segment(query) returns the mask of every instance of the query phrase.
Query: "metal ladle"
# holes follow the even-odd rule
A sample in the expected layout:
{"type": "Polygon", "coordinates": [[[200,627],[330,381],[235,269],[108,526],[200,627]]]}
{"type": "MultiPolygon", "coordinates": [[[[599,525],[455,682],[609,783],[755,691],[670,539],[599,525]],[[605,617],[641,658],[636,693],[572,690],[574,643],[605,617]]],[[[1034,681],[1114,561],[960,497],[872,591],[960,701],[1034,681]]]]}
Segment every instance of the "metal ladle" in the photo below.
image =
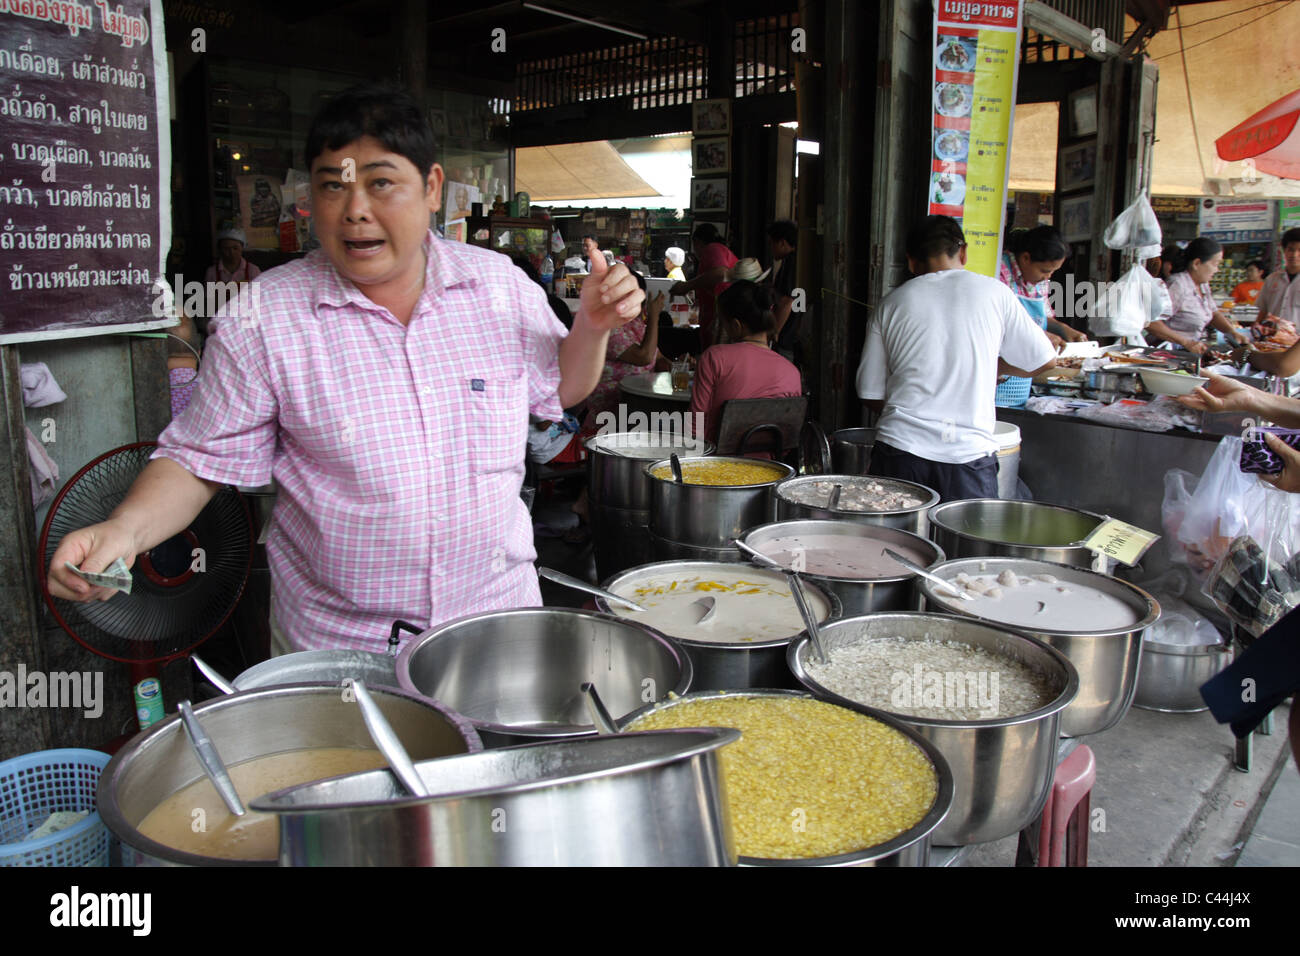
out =
{"type": "Polygon", "coordinates": [[[644,612],[650,610],[640,604],[601,588],[556,570],[540,566],[537,570],[540,577],[547,579],[559,584],[585,592],[628,607],[636,611],[644,612]]]}
{"type": "Polygon", "coordinates": [[[832,511],[837,509],[844,485],[836,483],[832,489],[828,498],[826,509],[832,511]]]}
{"type": "Polygon", "coordinates": [[[888,548],[884,548],[883,553],[890,558],[908,570],[934,583],[939,585],[963,600],[973,600],[972,596],[957,587],[951,582],[931,573],[908,559],[888,548]]]}
{"type": "Polygon", "coordinates": [[[819,661],[824,664],[829,664],[829,657],[822,644],[817,621],[806,599],[798,573],[784,566],[740,540],[736,539],[733,543],[740,549],[762,564],[784,573],[791,586],[791,591],[819,661]]]}
{"type": "Polygon", "coordinates": [[[681,462],[679,457],[675,452],[670,454],[670,463],[675,483],[679,485],[685,484],[681,462]]]}
{"type": "Polygon", "coordinates": [[[217,690],[226,695],[237,693],[237,689],[210,665],[196,655],[191,655],[191,661],[204,677],[215,686],[217,690]]]}
{"type": "Polygon", "coordinates": [[[351,685],[370,735],[396,776],[412,795],[418,797],[428,797],[430,793],[397,735],[370,694],[363,680],[353,678],[351,685]]]}
{"type": "Polygon", "coordinates": [[[240,798],[224,764],[215,746],[196,718],[189,700],[181,700],[178,704],[178,710],[189,741],[202,768],[214,786],[230,813],[237,817],[242,817],[247,812],[240,798]]]}
{"type": "Polygon", "coordinates": [[[586,695],[588,708],[592,716],[594,725],[599,735],[613,735],[621,732],[616,722],[604,704],[592,682],[583,682],[580,686],[580,692],[586,695]]]}

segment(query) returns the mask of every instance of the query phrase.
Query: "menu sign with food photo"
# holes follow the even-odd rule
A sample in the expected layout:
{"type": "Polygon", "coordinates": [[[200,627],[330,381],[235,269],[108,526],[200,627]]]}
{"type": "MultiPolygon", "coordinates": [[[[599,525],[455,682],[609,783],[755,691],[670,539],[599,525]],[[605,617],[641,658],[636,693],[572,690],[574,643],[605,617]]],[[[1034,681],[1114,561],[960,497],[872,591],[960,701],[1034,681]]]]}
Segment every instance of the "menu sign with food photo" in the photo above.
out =
{"type": "Polygon", "coordinates": [[[170,157],[168,81],[161,1],[70,3],[0,3],[0,119],[5,135],[0,151],[0,197],[4,202],[0,225],[5,277],[0,282],[0,344],[166,326],[175,320],[153,314],[154,282],[161,275],[170,242],[170,157]]]}
{"type": "Polygon", "coordinates": [[[1021,2],[979,3],[963,0],[939,0],[935,15],[931,174],[928,197],[928,213],[951,216],[961,222],[968,242],[968,269],[993,277],[996,273],[1005,216],[1005,199],[1019,57],[1021,2]]]}

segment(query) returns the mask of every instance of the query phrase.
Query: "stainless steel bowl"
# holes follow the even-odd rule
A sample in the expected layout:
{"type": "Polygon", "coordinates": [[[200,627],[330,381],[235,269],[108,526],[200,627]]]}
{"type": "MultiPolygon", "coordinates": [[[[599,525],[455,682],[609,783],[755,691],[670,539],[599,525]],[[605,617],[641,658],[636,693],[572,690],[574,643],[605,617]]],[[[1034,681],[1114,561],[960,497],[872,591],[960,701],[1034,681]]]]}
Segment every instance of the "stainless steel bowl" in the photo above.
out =
{"type": "Polygon", "coordinates": [[[1193,713],[1208,709],[1199,691],[1200,687],[1232,662],[1233,656],[1230,647],[1222,644],[1216,645],[1181,646],[1144,641],[1142,656],[1133,706],[1143,709],[1172,713],[1193,713]]]}
{"type": "Polygon", "coordinates": [[[1160,605],[1146,592],[1122,580],[1069,565],[1023,559],[994,557],[985,559],[971,558],[949,561],[932,569],[934,574],[947,580],[960,574],[996,574],[1007,569],[1024,576],[1041,573],[1052,574],[1065,584],[1072,582],[1106,592],[1132,607],[1138,622],[1127,628],[1105,631],[1087,630],[1087,622],[1053,622],[1054,627],[1011,626],[970,613],[961,601],[945,601],[936,597],[936,586],[925,580],[920,585],[928,607],[947,613],[956,613],[997,627],[1036,637],[1063,653],[1079,672],[1079,694],[1063,714],[1061,732],[1064,736],[1075,737],[1102,732],[1117,724],[1128,710],[1135,692],[1145,630],[1159,619],[1160,605]]]}
{"type": "MultiPolygon", "coordinates": [[[[786,637],[761,642],[731,643],[703,642],[669,634],[688,654],[692,667],[692,687],[699,691],[737,689],[756,687],[795,687],[785,662],[787,646],[805,632],[801,630],[786,637]]],[[[619,589],[645,577],[672,575],[681,577],[742,572],[747,576],[769,580],[777,586],[786,587],[786,578],[778,572],[747,566],[714,562],[681,560],[654,563],[630,569],[605,581],[603,589],[618,593],[619,589]]],[[[809,584],[805,589],[825,601],[829,611],[823,620],[832,620],[840,615],[840,601],[834,594],[816,585],[809,584]]],[[[646,625],[659,629],[652,609],[648,612],[636,612],[621,620],[644,620],[646,625]]],[[[602,598],[596,597],[599,610],[610,612],[610,605],[602,598]]]]}
{"type": "Polygon", "coordinates": [[[875,442],[877,429],[873,428],[848,428],[835,431],[830,438],[833,466],[836,473],[854,475],[868,475],[872,448],[875,442]]]}
{"type": "Polygon", "coordinates": [[[678,484],[671,478],[655,478],[653,472],[659,468],[670,468],[670,462],[666,459],[645,465],[645,472],[652,482],[650,530],[655,537],[691,546],[722,549],[730,547],[733,540],[752,527],[773,520],[772,490],[779,481],[793,474],[793,469],[780,462],[719,456],[681,460],[684,466],[697,462],[725,463],[768,466],[779,473],[772,480],[748,485],[720,485],[678,484]]]}
{"type": "MultiPolygon", "coordinates": [[[[357,703],[346,701],[337,684],[270,687],[226,696],[194,706],[195,713],[226,764],[230,767],[261,756],[304,749],[337,747],[375,749],[357,703]]],[[[100,779],[96,804],[106,824],[121,841],[124,865],[258,865],[250,862],[202,856],[168,847],[143,836],[136,827],[151,811],[175,793],[204,776],[176,713],[130,740],[110,761],[100,779]]],[[[482,743],[470,722],[439,704],[394,689],[377,687],[372,690],[373,697],[414,760],[481,751],[482,743]]],[[[257,794],[242,794],[246,802],[257,794]]]]}
{"type": "Polygon", "coordinates": [[[280,864],[284,866],[726,866],[737,862],[730,815],[718,762],[718,749],[740,738],[732,729],[698,729],[568,739],[423,762],[415,767],[433,797],[412,798],[389,770],[371,771],[280,791],[253,802],[252,809],[280,814],[280,864]]]}
{"type": "MultiPolygon", "coordinates": [[[[931,837],[936,845],[952,846],[993,841],[1019,832],[1041,814],[1049,793],[1057,763],[1057,746],[1062,712],[1078,693],[1079,675],[1064,655],[1037,639],[949,614],[919,613],[888,613],[833,621],[821,630],[821,640],[832,660],[837,649],[875,638],[953,641],[982,648],[1026,664],[1047,676],[1057,694],[1052,702],[1029,713],[1010,717],[967,721],[940,720],[893,713],[894,717],[934,745],[943,755],[953,775],[953,808],[931,837]]],[[[801,684],[820,698],[836,703],[856,703],[829,690],[809,675],[805,666],[813,649],[805,637],[790,646],[788,659],[790,668],[801,684]]]]}
{"type": "Polygon", "coordinates": [[[407,643],[398,657],[398,680],[403,689],[443,703],[472,721],[488,747],[595,734],[580,684],[591,681],[615,718],[672,692],[683,695],[692,683],[692,665],[685,651],[672,640],[640,622],[607,614],[559,608],[526,608],[466,616],[427,631],[407,643]]]}
{"type": "MultiPolygon", "coordinates": [[[[931,541],[909,532],[890,527],[872,526],[841,521],[813,520],[793,520],[766,524],[751,530],[743,539],[744,543],[758,550],[763,550],[763,545],[775,539],[791,535],[832,535],[846,539],[919,553],[922,557],[918,563],[927,569],[946,560],[943,551],[931,541]]],[[[842,617],[854,617],[878,611],[919,609],[921,601],[920,591],[916,587],[917,575],[899,567],[898,573],[865,579],[836,577],[801,571],[801,577],[840,599],[842,617]]]]}
{"type": "Polygon", "coordinates": [[[265,687],[307,683],[340,683],[345,679],[362,679],[369,686],[397,687],[396,670],[396,658],[390,655],[356,650],[321,650],[290,653],[261,662],[243,671],[231,682],[236,689],[241,691],[265,687]]]}
{"type": "Polygon", "coordinates": [[[838,509],[832,511],[823,507],[794,501],[790,496],[810,484],[822,482],[857,482],[863,480],[863,476],[854,474],[796,476],[781,482],[775,490],[777,520],[829,519],[873,526],[895,528],[925,537],[929,531],[928,511],[940,501],[939,493],[925,486],[898,479],[869,477],[889,489],[902,492],[920,499],[921,503],[915,507],[891,511],[867,512],[838,509]]]}
{"type": "Polygon", "coordinates": [[[1095,554],[1081,544],[1105,519],[1100,515],[1077,509],[1028,501],[992,499],[970,499],[948,502],[934,507],[929,511],[930,536],[950,558],[989,556],[1005,556],[1068,564],[1087,569],[1093,567],[1095,554]]]}
{"type": "MultiPolygon", "coordinates": [[[[828,857],[793,859],[773,859],[739,856],[740,865],[779,867],[840,866],[885,867],[918,867],[927,865],[932,836],[949,811],[953,798],[953,780],[951,771],[943,755],[928,741],[902,722],[887,714],[849,702],[835,702],[840,706],[868,716],[900,732],[922,750],[934,770],[938,783],[934,802],[926,815],[912,827],[885,843],[844,854],[828,857]]],[[[641,708],[621,722],[623,727],[633,730],[636,720],[652,712],[694,700],[745,697],[813,697],[805,691],[774,689],[751,689],[740,692],[696,692],[679,699],[664,701],[641,708]]],[[[737,802],[738,794],[730,793],[729,800],[734,814],[740,812],[737,802]]]]}

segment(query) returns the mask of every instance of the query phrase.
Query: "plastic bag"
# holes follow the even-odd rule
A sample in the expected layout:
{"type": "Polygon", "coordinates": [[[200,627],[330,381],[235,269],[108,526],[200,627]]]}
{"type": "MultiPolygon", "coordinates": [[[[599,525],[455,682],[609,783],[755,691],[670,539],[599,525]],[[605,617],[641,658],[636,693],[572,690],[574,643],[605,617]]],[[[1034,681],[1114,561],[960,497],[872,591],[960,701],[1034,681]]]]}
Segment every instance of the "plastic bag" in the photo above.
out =
{"type": "Polygon", "coordinates": [[[1151,276],[1142,265],[1135,265],[1108,288],[1105,294],[1098,296],[1089,317],[1089,329],[1094,335],[1123,337],[1140,335],[1146,326],[1172,310],[1171,300],[1165,284],[1151,276]]]}
{"type": "Polygon", "coordinates": [[[1289,561],[1277,562],[1249,534],[1233,540],[1225,555],[1218,561],[1208,577],[1204,590],[1231,621],[1257,637],[1261,636],[1300,604],[1300,554],[1291,557],[1289,561]]]}
{"type": "Polygon", "coordinates": [[[1197,477],[1188,471],[1181,469],[1171,469],[1164,475],[1164,493],[1161,510],[1162,527],[1172,563],[1190,564],[1189,553],[1178,537],[1197,483],[1197,477]]]}
{"type": "Polygon", "coordinates": [[[1280,565],[1300,549],[1300,497],[1274,488],[1252,475],[1242,473],[1238,466],[1242,448],[1242,439],[1230,436],[1222,439],[1186,504],[1185,514],[1175,537],[1183,545],[1188,563],[1202,578],[1227,553],[1234,539],[1248,534],[1258,543],[1273,564],[1280,565]]]}
{"type": "Polygon", "coordinates": [[[1168,593],[1162,592],[1150,592],[1159,604],[1161,611],[1158,621],[1149,627],[1142,637],[1144,641],[1170,646],[1209,646],[1224,643],[1224,638],[1212,622],[1186,602],[1168,593]]]}
{"type": "Polygon", "coordinates": [[[1154,211],[1146,195],[1143,193],[1109,225],[1104,233],[1103,240],[1108,248],[1118,250],[1140,247],[1160,246],[1162,239],[1162,233],[1154,211]]]}

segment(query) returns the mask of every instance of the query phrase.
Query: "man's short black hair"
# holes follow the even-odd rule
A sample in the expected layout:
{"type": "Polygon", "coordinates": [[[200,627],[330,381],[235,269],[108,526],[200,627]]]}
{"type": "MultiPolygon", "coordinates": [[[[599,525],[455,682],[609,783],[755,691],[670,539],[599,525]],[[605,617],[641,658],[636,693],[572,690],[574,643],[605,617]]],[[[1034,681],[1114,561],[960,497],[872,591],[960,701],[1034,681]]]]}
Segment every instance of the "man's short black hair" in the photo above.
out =
{"type": "Polygon", "coordinates": [[[770,224],[767,230],[767,236],[771,239],[777,241],[783,241],[793,248],[797,247],[798,229],[797,224],[791,220],[785,219],[779,219],[770,224]]]}
{"type": "Polygon", "coordinates": [[[715,225],[709,222],[704,222],[697,225],[694,230],[692,236],[692,240],[706,245],[712,243],[721,241],[721,235],[715,225]]]}
{"type": "Polygon", "coordinates": [[[314,160],[326,150],[337,150],[366,136],[375,138],[389,151],[408,159],[426,180],[435,161],[435,140],[424,110],[409,92],[397,86],[372,83],[352,87],[335,95],[315,114],[307,134],[304,156],[309,171],[314,160]]]}
{"type": "Polygon", "coordinates": [[[908,232],[906,243],[906,254],[921,263],[942,256],[956,256],[965,242],[964,234],[959,224],[951,217],[939,215],[929,215],[908,232]]]}
{"type": "Polygon", "coordinates": [[[594,243],[598,243],[597,237],[593,234],[588,233],[582,235],[580,239],[585,240],[590,239],[594,243]]]}
{"type": "Polygon", "coordinates": [[[1281,242],[1283,249],[1288,245],[1294,242],[1300,242],[1300,228],[1292,228],[1285,231],[1281,238],[1281,242]]]}

